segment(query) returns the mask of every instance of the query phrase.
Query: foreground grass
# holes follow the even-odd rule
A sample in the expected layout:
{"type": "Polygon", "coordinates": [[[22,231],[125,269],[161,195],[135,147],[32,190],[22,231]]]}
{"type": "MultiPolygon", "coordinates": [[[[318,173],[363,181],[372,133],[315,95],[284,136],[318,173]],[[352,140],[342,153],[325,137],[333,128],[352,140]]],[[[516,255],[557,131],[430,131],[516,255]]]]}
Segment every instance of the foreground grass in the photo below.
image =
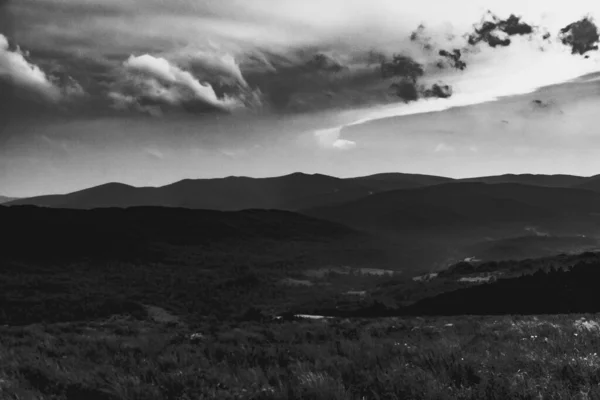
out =
{"type": "Polygon", "coordinates": [[[481,317],[428,318],[365,320],[334,320],[267,323],[249,323],[189,326],[168,316],[159,318],[115,316],[94,322],[69,323],[0,328],[0,399],[130,400],[179,399],[542,399],[600,398],[600,329],[595,316],[481,317]]]}

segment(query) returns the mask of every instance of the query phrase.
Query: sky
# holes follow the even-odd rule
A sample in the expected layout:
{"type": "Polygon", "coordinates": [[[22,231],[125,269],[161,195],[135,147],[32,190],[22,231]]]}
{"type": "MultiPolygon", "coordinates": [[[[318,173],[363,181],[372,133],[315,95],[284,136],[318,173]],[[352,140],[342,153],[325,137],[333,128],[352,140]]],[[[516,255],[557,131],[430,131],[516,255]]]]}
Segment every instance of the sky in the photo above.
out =
{"type": "Polygon", "coordinates": [[[157,186],[188,178],[236,176],[278,176],[298,171],[346,177],[383,172],[423,173],[456,177],[513,173],[569,173],[589,176],[600,173],[600,159],[593,153],[600,143],[595,134],[600,82],[593,74],[600,71],[595,22],[600,16],[600,3],[594,1],[482,0],[424,0],[418,1],[381,0],[0,0],[0,195],[21,197],[68,192],[115,181],[141,186],[157,186]]]}

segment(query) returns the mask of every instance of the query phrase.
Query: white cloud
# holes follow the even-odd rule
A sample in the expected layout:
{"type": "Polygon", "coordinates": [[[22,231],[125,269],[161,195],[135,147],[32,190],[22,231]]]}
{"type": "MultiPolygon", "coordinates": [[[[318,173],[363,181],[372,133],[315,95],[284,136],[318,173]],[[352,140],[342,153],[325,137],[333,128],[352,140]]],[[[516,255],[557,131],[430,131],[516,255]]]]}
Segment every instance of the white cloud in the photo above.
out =
{"type": "Polygon", "coordinates": [[[455,151],[454,147],[451,146],[444,143],[439,143],[434,150],[435,153],[451,153],[455,151]]]}
{"type": "Polygon", "coordinates": [[[164,155],[159,149],[153,148],[145,148],[144,151],[145,154],[152,158],[162,160],[164,159],[164,155]]]}
{"type": "Polygon", "coordinates": [[[341,132],[342,127],[334,127],[336,128],[331,128],[318,130],[313,133],[315,138],[316,138],[318,143],[321,147],[328,148],[332,148],[335,142],[339,139],[341,132]]]}
{"type": "Polygon", "coordinates": [[[129,79],[129,88],[133,93],[125,96],[150,99],[155,102],[168,104],[174,106],[196,101],[224,110],[231,110],[245,106],[239,99],[227,96],[219,98],[210,84],[202,83],[189,72],[181,69],[163,58],[158,58],[147,54],[140,56],[131,56],[123,65],[130,74],[129,79]]]}
{"type": "Polygon", "coordinates": [[[341,139],[337,139],[333,144],[333,148],[340,150],[349,150],[353,149],[357,147],[357,143],[353,141],[341,139]]]}
{"type": "Polygon", "coordinates": [[[28,62],[25,58],[25,54],[18,48],[11,52],[7,38],[0,34],[0,79],[8,80],[18,87],[36,94],[43,96],[46,100],[57,101],[62,97],[61,91],[38,66],[28,62]]]}
{"type": "Polygon", "coordinates": [[[239,85],[244,88],[248,88],[248,83],[244,77],[239,64],[233,55],[224,51],[220,51],[217,45],[213,44],[210,49],[193,49],[185,48],[173,55],[173,59],[177,61],[179,65],[185,65],[199,73],[202,72],[210,77],[217,77],[221,81],[225,83],[239,85]]]}
{"type": "Polygon", "coordinates": [[[236,159],[242,157],[248,153],[248,151],[244,149],[232,149],[224,148],[226,149],[222,149],[218,150],[219,153],[229,158],[236,159]]]}
{"type": "Polygon", "coordinates": [[[358,147],[356,142],[340,138],[342,126],[338,127],[318,130],[313,132],[313,135],[317,142],[319,146],[326,149],[345,150],[350,150],[358,147]]]}

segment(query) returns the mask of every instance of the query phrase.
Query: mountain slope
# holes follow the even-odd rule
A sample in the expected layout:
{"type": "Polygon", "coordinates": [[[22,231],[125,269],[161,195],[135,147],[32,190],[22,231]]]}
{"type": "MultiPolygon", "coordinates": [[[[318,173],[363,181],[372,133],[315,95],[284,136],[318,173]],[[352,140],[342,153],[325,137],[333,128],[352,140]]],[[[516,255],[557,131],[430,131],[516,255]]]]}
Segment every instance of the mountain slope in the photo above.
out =
{"type": "Polygon", "coordinates": [[[592,190],[598,192],[600,192],[600,175],[596,175],[586,179],[578,184],[574,185],[574,187],[582,189],[592,190]]]}
{"type": "Polygon", "coordinates": [[[505,175],[460,179],[459,182],[477,182],[493,184],[500,183],[518,183],[528,185],[551,187],[561,187],[565,188],[584,183],[588,178],[579,176],[569,175],[546,175],[524,174],[517,175],[513,174],[505,174],[505,175]]]}
{"type": "Polygon", "coordinates": [[[17,200],[16,198],[7,197],[3,196],[0,196],[0,204],[2,204],[17,200]]]}
{"type": "Polygon", "coordinates": [[[150,261],[156,257],[181,259],[184,263],[192,261],[197,265],[221,267],[234,262],[239,265],[280,258],[293,260],[303,254],[309,254],[305,258],[320,254],[324,260],[348,242],[351,248],[368,239],[367,235],[338,224],[319,220],[291,212],[271,210],[250,210],[235,212],[228,212],[157,207],[111,208],[88,210],[56,209],[28,206],[0,207],[0,218],[3,228],[0,232],[0,242],[3,248],[0,259],[14,259],[18,260],[34,258],[46,262],[58,259],[110,259],[121,260],[140,257],[150,261]]]}
{"type": "Polygon", "coordinates": [[[185,180],[158,188],[146,187],[139,188],[117,183],[112,183],[68,194],[37,197],[10,202],[9,205],[34,205],[48,207],[84,209],[107,207],[159,206],[230,211],[254,208],[292,210],[357,199],[369,195],[373,190],[358,183],[319,174],[311,175],[298,173],[279,177],[265,178],[230,177],[221,179],[185,180]]]}
{"type": "Polygon", "coordinates": [[[454,179],[445,177],[426,175],[398,173],[382,173],[373,175],[353,178],[347,178],[346,180],[359,183],[364,186],[368,186],[377,191],[383,191],[415,188],[452,182],[454,179]]]}
{"type": "Polygon", "coordinates": [[[391,191],[375,194],[366,198],[337,205],[305,210],[305,214],[354,226],[395,230],[401,230],[459,227],[474,227],[513,222],[526,223],[573,215],[585,216],[594,213],[600,212],[600,194],[590,191],[578,189],[554,188],[514,184],[452,183],[415,189],[391,191]]]}

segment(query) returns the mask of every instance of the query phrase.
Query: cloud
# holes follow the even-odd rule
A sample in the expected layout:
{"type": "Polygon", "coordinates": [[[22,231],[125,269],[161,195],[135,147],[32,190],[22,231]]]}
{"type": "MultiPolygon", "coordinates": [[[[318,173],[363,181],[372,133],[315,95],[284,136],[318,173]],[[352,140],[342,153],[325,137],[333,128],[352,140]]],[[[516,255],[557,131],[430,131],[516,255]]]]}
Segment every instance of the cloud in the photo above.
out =
{"type": "Polygon", "coordinates": [[[563,44],[571,47],[572,53],[582,55],[594,50],[598,50],[598,43],[600,39],[598,28],[594,22],[590,17],[586,17],[578,21],[570,24],[560,30],[559,38],[563,44]]]}
{"type": "Polygon", "coordinates": [[[31,63],[25,58],[26,54],[17,47],[12,50],[6,37],[0,34],[0,79],[7,81],[19,90],[23,91],[30,95],[37,95],[48,101],[56,102],[60,100],[62,96],[62,92],[38,66],[31,63]]]}
{"type": "Polygon", "coordinates": [[[153,117],[159,117],[163,116],[163,112],[159,106],[145,105],[140,104],[140,103],[136,97],[122,94],[117,92],[110,92],[107,96],[112,102],[112,106],[115,110],[124,111],[131,109],[135,110],[153,117]]]}
{"type": "Polygon", "coordinates": [[[353,107],[357,105],[386,103],[397,99],[387,93],[386,89],[389,84],[383,81],[378,65],[373,65],[368,62],[368,52],[335,51],[327,48],[311,48],[281,53],[263,52],[260,57],[253,54],[249,68],[250,70],[244,74],[251,85],[260,87],[272,110],[279,113],[296,113],[320,111],[324,109],[353,107]]]}
{"type": "Polygon", "coordinates": [[[236,85],[246,88],[249,86],[244,76],[240,66],[235,57],[230,53],[219,48],[219,46],[213,44],[204,48],[184,48],[173,53],[170,58],[179,65],[185,67],[194,73],[199,79],[208,81],[214,84],[216,83],[235,86],[236,85]]]}
{"type": "Polygon", "coordinates": [[[432,36],[427,35],[425,25],[420,24],[417,29],[410,34],[410,39],[411,41],[419,44],[426,51],[432,51],[435,47],[432,43],[432,36]]]}
{"type": "MultiPolygon", "coordinates": [[[[468,26],[481,15],[480,5],[473,0],[468,13],[462,12],[450,15],[451,7],[437,4],[445,12],[431,16],[431,6],[419,5],[421,14],[403,17],[412,13],[391,0],[378,0],[370,7],[359,1],[324,0],[300,6],[289,1],[260,0],[250,3],[226,0],[221,3],[153,0],[91,0],[70,4],[61,0],[47,0],[42,5],[32,0],[23,0],[13,5],[14,14],[31,25],[31,30],[17,32],[31,46],[44,50],[60,48],[65,54],[54,55],[56,61],[68,63],[79,53],[111,63],[111,73],[100,72],[88,80],[69,69],[65,70],[82,84],[58,84],[44,63],[35,62],[51,84],[72,95],[86,91],[103,100],[109,99],[113,108],[158,116],[174,108],[194,113],[251,109],[289,113],[317,112],[326,109],[346,109],[402,102],[409,103],[435,97],[446,99],[464,93],[457,81],[458,74],[480,77],[477,66],[494,63],[500,71],[499,55],[493,56],[486,50],[503,51],[505,47],[517,47],[522,43],[516,37],[541,34],[538,28],[516,14],[504,13],[502,19],[489,12],[473,29],[468,26]],[[92,79],[107,80],[99,88],[90,89],[92,79]],[[440,26],[440,16],[453,23],[453,28],[440,26]],[[407,27],[416,26],[419,20],[425,21],[411,32],[407,27]],[[86,16],[86,24],[80,23],[82,16],[86,16]],[[45,18],[38,17],[43,10],[45,18]]],[[[497,5],[504,11],[514,11],[505,5],[497,5]]],[[[567,33],[578,36],[573,25],[567,33]]]]}
{"type": "Polygon", "coordinates": [[[512,14],[506,19],[501,19],[491,12],[488,11],[481,23],[474,26],[474,32],[468,35],[468,44],[472,46],[476,45],[481,42],[487,43],[490,47],[507,46],[511,44],[510,36],[517,36],[529,35],[534,32],[534,28],[530,25],[522,21],[521,18],[512,14]]]}
{"type": "Polygon", "coordinates": [[[357,143],[353,141],[341,139],[337,139],[333,144],[332,147],[339,150],[349,150],[353,149],[357,147],[357,143]]]}
{"type": "Polygon", "coordinates": [[[154,148],[146,148],[142,151],[149,157],[158,160],[163,160],[165,157],[163,153],[158,149],[154,148]]]}
{"type": "Polygon", "coordinates": [[[434,98],[450,98],[453,94],[453,90],[451,86],[441,83],[435,83],[429,88],[423,90],[423,96],[429,98],[433,97],[434,98]]]}
{"type": "Polygon", "coordinates": [[[218,96],[211,84],[199,81],[194,75],[163,58],[147,54],[139,56],[130,56],[123,64],[124,76],[108,96],[113,100],[114,107],[122,109],[131,106],[139,111],[146,112],[152,115],[158,115],[162,106],[179,107],[191,112],[217,110],[229,112],[246,107],[245,101],[257,102],[259,95],[255,93],[243,93],[238,96],[232,96],[225,94],[218,96]]]}
{"type": "Polygon", "coordinates": [[[313,135],[316,138],[319,145],[324,148],[333,148],[335,143],[339,140],[341,132],[342,126],[332,128],[322,129],[315,131],[313,135]]]}
{"type": "Polygon", "coordinates": [[[435,147],[434,152],[437,153],[453,153],[455,150],[455,148],[451,146],[444,143],[440,143],[435,147]]]}
{"type": "MultiPolygon", "coordinates": [[[[450,65],[452,67],[459,70],[463,70],[466,69],[467,65],[462,59],[462,53],[460,49],[453,49],[451,52],[443,49],[438,52],[440,56],[445,58],[450,65]]],[[[444,64],[437,63],[438,67],[442,66],[444,64]]]]}
{"type": "Polygon", "coordinates": [[[41,135],[37,137],[47,145],[48,145],[53,149],[58,151],[66,155],[70,154],[72,150],[71,145],[67,141],[56,138],[53,138],[46,135],[41,135]]]}
{"type": "Polygon", "coordinates": [[[357,142],[340,138],[343,125],[338,127],[318,130],[313,132],[313,137],[317,140],[317,144],[324,149],[343,151],[351,150],[357,147],[357,142]]]}
{"type": "Polygon", "coordinates": [[[312,59],[307,62],[308,67],[317,71],[334,72],[338,72],[342,71],[345,67],[341,62],[337,60],[332,56],[323,52],[318,52],[320,53],[315,54],[312,59]]]}

